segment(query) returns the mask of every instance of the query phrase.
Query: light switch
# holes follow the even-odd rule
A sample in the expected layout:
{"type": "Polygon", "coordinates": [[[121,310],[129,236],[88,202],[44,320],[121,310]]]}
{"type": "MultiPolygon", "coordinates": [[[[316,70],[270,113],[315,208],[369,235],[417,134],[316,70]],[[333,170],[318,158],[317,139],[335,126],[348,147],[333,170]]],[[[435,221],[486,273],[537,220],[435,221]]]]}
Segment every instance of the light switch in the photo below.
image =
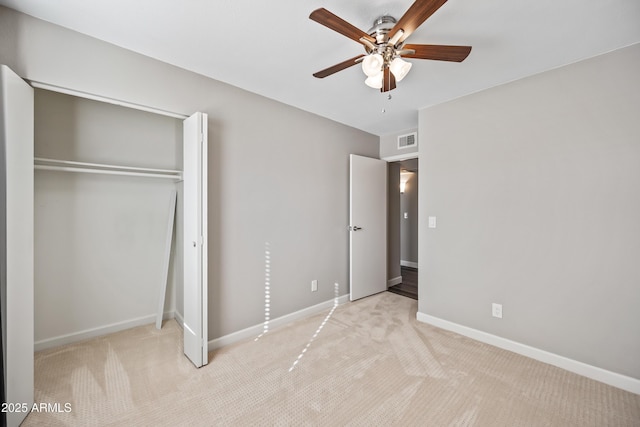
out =
{"type": "Polygon", "coordinates": [[[431,228],[436,228],[436,217],[434,216],[429,216],[428,219],[428,227],[431,228]]]}
{"type": "Polygon", "coordinates": [[[404,212],[404,219],[408,219],[408,213],[406,212],[404,212]]]}

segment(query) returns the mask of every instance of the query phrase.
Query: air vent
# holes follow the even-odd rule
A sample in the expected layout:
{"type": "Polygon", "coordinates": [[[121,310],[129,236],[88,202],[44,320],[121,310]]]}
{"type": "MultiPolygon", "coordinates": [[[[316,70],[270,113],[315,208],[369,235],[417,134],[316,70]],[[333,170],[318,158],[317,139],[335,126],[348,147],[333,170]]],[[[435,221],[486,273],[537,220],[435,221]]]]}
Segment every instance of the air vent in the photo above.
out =
{"type": "Polygon", "coordinates": [[[398,149],[403,149],[417,146],[417,134],[418,133],[414,132],[412,133],[398,136],[398,149]]]}

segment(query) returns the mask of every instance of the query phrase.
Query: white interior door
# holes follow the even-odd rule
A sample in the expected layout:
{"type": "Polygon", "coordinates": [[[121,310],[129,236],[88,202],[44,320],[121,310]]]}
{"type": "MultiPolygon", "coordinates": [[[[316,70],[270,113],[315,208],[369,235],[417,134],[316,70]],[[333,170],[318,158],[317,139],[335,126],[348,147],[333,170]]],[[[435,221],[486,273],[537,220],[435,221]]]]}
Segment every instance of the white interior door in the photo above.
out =
{"type": "Polygon", "coordinates": [[[184,226],[184,333],[184,353],[197,367],[208,364],[208,356],[207,275],[207,118],[206,114],[198,112],[184,121],[183,162],[183,204],[184,226]]]}
{"type": "Polygon", "coordinates": [[[387,290],[387,165],[385,161],[351,154],[350,159],[350,268],[350,297],[351,301],[387,290]]]}
{"type": "Polygon", "coordinates": [[[24,404],[19,411],[7,411],[6,416],[6,426],[18,426],[28,414],[25,405],[30,410],[34,400],[34,261],[34,103],[33,89],[7,67],[0,64],[0,254],[2,345],[2,353],[4,384],[4,394],[6,402],[24,404]]]}

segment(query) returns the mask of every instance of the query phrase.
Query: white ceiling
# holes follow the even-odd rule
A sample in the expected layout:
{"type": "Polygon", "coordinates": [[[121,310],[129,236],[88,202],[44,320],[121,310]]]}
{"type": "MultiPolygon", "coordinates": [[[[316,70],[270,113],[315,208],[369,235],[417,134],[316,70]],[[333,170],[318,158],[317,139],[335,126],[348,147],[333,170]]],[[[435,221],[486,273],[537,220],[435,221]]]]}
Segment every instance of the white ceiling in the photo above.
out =
{"type": "Polygon", "coordinates": [[[309,19],[312,10],[323,7],[366,32],[378,15],[390,14],[399,19],[414,1],[410,0],[273,0],[267,1],[241,0],[0,0],[0,4],[114,44],[372,133],[382,135],[416,127],[419,109],[517,79],[640,42],[640,0],[483,0],[450,0],[410,36],[409,43],[472,45],[473,51],[463,63],[413,60],[413,69],[391,94],[392,99],[364,85],[365,76],[358,65],[323,79],[315,79],[311,74],[364,52],[361,45],[309,19]]]}

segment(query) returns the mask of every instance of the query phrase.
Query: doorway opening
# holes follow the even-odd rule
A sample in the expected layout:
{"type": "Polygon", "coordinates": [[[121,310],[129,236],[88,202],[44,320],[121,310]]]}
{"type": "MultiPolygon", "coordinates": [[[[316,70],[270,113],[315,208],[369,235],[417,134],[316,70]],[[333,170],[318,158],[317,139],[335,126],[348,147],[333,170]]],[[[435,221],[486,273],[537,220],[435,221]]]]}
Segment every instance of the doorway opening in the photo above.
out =
{"type": "Polygon", "coordinates": [[[388,291],[418,300],[418,157],[395,162],[389,164],[389,193],[388,216],[389,220],[388,249],[389,258],[388,262],[389,274],[388,291]]]}

